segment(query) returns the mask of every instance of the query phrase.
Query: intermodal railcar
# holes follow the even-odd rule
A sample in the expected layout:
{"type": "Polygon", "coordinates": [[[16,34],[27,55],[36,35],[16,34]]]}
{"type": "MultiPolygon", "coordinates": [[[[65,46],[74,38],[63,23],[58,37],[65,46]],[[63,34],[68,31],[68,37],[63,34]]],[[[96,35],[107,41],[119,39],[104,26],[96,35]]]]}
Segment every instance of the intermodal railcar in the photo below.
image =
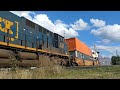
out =
{"type": "Polygon", "coordinates": [[[98,55],[97,57],[93,57],[95,56],[90,48],[84,43],[77,38],[67,38],[69,39],[65,39],[65,41],[67,44],[70,55],[71,56],[73,60],[72,59],[72,64],[76,65],[85,66],[94,66],[99,65],[98,60],[98,55]]]}

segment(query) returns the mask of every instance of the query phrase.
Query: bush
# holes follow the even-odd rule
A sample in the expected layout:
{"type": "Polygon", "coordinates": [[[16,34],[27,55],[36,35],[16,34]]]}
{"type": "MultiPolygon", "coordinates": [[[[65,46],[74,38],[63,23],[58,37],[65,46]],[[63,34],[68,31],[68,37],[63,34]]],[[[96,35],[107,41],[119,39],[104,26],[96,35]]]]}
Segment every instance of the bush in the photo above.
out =
{"type": "Polygon", "coordinates": [[[112,56],[111,61],[113,66],[114,65],[120,65],[120,56],[112,56]]]}

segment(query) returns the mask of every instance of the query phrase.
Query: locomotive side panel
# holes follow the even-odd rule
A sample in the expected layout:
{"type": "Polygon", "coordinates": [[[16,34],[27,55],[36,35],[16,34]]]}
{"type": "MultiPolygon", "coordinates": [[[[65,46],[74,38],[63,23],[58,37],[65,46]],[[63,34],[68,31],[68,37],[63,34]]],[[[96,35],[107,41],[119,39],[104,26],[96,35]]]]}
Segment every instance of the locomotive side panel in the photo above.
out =
{"type": "MultiPolygon", "coordinates": [[[[11,13],[12,12],[2,11],[0,13],[0,45],[1,45],[6,49],[7,49],[11,50],[14,54],[16,59],[20,61],[19,63],[23,63],[21,61],[24,61],[24,59],[32,59],[34,58],[32,57],[37,57],[33,59],[36,59],[40,60],[42,59],[38,58],[39,53],[41,52],[45,53],[42,55],[45,56],[49,57],[49,55],[52,55],[52,57],[57,57],[59,61],[63,61],[67,59],[68,59],[69,55],[67,54],[66,56],[65,52],[67,52],[66,46],[62,36],[62,41],[60,35],[57,35],[59,39],[55,40],[54,35],[54,33],[48,30],[37,24],[36,24],[29,20],[23,17],[20,17],[11,13]],[[58,46],[56,48],[56,44],[57,42],[58,46]],[[28,56],[30,55],[31,57],[28,56]]],[[[6,54],[8,56],[9,56],[7,52],[6,54]]],[[[3,54],[2,56],[4,56],[3,54]]],[[[29,60],[28,61],[29,63],[29,60]]],[[[30,61],[31,63],[31,60],[30,61]]]]}
{"type": "Polygon", "coordinates": [[[9,38],[9,42],[12,44],[16,44],[20,45],[19,40],[18,42],[19,35],[18,35],[20,31],[21,33],[22,27],[21,22],[21,18],[19,17],[18,16],[6,11],[1,11],[0,14],[0,32],[1,36],[0,34],[0,39],[2,42],[6,42],[6,44],[9,38]]]}

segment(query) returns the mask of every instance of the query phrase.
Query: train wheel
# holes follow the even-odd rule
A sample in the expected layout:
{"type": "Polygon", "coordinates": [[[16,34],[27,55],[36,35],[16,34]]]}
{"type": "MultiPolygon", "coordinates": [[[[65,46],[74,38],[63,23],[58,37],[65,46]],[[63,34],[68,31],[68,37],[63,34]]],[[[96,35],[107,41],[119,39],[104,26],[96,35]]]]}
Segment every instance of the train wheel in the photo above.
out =
{"type": "Polygon", "coordinates": [[[75,61],[74,63],[73,61],[72,66],[78,66],[78,65],[75,61]]]}
{"type": "Polygon", "coordinates": [[[69,65],[69,62],[68,61],[63,59],[62,61],[61,59],[61,64],[59,65],[64,66],[65,66],[65,67],[69,65]]]}
{"type": "Polygon", "coordinates": [[[60,66],[63,66],[61,67],[65,66],[63,61],[61,61],[60,64],[60,66]]]}

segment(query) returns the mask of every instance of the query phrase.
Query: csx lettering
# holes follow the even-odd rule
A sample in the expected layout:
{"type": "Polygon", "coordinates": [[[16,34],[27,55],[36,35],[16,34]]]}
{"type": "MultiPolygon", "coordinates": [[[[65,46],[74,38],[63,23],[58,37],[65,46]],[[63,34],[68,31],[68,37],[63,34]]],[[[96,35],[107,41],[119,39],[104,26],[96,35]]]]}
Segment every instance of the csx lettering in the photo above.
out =
{"type": "Polygon", "coordinates": [[[10,21],[0,17],[0,23],[4,22],[3,23],[5,24],[5,27],[1,27],[3,26],[0,24],[0,30],[3,32],[7,33],[8,32],[9,34],[13,34],[13,30],[12,32],[11,27],[13,24],[14,23],[10,21]],[[9,30],[10,31],[8,31],[8,30],[9,30]]]}

